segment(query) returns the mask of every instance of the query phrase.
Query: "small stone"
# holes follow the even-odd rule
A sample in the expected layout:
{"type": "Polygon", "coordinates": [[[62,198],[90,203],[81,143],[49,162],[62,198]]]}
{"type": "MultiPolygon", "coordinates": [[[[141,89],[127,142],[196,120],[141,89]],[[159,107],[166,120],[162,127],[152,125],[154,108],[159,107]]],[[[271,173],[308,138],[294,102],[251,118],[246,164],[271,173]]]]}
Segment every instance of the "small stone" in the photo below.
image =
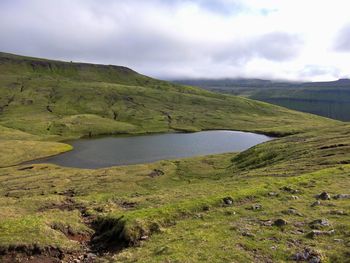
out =
{"type": "Polygon", "coordinates": [[[295,222],[294,225],[296,227],[301,227],[305,226],[305,223],[303,222],[295,222]]]}
{"type": "Polygon", "coordinates": [[[280,227],[287,225],[288,223],[286,220],[282,219],[278,219],[274,221],[273,225],[280,227]]]}
{"type": "Polygon", "coordinates": [[[308,237],[313,238],[318,237],[316,236],[327,235],[333,235],[335,232],[335,230],[325,231],[317,230],[313,230],[307,234],[308,237]]]}
{"type": "Polygon", "coordinates": [[[223,201],[225,205],[231,206],[233,203],[233,199],[230,197],[227,197],[223,198],[223,201]]]}
{"type": "Polygon", "coordinates": [[[296,200],[300,199],[298,198],[300,197],[292,195],[291,198],[291,199],[296,200]]]}
{"type": "Polygon", "coordinates": [[[282,211],[283,214],[292,215],[303,216],[303,215],[293,208],[289,208],[289,209],[282,211]]]}
{"type": "Polygon", "coordinates": [[[350,199],[350,194],[339,194],[335,196],[334,195],[334,199],[350,199]]]}
{"type": "Polygon", "coordinates": [[[165,174],[162,170],[156,169],[155,169],[148,175],[153,178],[156,177],[161,176],[165,174]]]}
{"type": "Polygon", "coordinates": [[[250,232],[246,231],[243,231],[242,234],[242,236],[253,237],[255,237],[255,235],[250,232]]]}
{"type": "Polygon", "coordinates": [[[263,226],[272,226],[273,224],[274,223],[270,220],[261,220],[260,224],[263,226]]]}
{"type": "Polygon", "coordinates": [[[274,192],[269,192],[268,195],[272,197],[273,196],[278,196],[278,193],[274,192]]]}
{"type": "Polygon", "coordinates": [[[326,219],[319,219],[315,220],[311,222],[310,222],[309,226],[314,229],[321,229],[321,228],[330,226],[330,224],[328,220],[326,219]]]}
{"type": "Polygon", "coordinates": [[[330,200],[331,198],[330,194],[327,193],[327,192],[323,192],[317,196],[318,199],[325,200],[330,200]]]}
{"type": "Polygon", "coordinates": [[[312,206],[310,207],[313,207],[321,205],[321,202],[318,200],[316,201],[310,205],[312,206]]]}
{"type": "Polygon", "coordinates": [[[145,235],[143,236],[141,236],[140,240],[145,240],[149,239],[149,236],[145,235]]]}
{"type": "Polygon", "coordinates": [[[292,188],[288,186],[285,186],[281,188],[281,190],[294,194],[296,194],[300,192],[299,190],[295,189],[292,188]]]}
{"type": "Polygon", "coordinates": [[[297,253],[292,257],[292,259],[299,262],[300,261],[305,261],[314,263],[318,263],[322,262],[322,256],[319,252],[314,250],[310,248],[305,248],[304,250],[297,253]]]}

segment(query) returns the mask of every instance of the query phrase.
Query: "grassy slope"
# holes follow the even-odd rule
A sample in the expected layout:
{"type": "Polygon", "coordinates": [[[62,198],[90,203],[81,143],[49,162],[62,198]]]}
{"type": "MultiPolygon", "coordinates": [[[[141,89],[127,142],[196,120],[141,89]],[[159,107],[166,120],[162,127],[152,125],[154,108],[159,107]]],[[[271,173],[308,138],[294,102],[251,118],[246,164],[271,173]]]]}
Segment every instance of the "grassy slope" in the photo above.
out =
{"type": "Polygon", "coordinates": [[[2,169],[0,179],[1,189],[0,194],[1,214],[0,227],[2,235],[0,241],[2,247],[15,244],[59,247],[66,251],[79,251],[79,244],[65,236],[62,229],[70,229],[74,233],[87,234],[92,230],[87,228],[78,208],[72,210],[69,206],[73,200],[76,207],[85,206],[99,226],[108,225],[102,232],[101,239],[105,242],[117,241],[139,246],[128,248],[121,253],[104,259],[119,262],[250,262],[287,261],[297,252],[309,246],[323,255],[324,262],[346,262],[350,240],[350,200],[321,201],[321,206],[311,207],[316,195],[325,190],[332,194],[349,194],[350,180],[350,147],[349,126],[342,126],[319,133],[305,133],[279,139],[259,145],[238,155],[230,154],[193,158],[176,161],[163,161],[152,164],[89,170],[63,168],[51,165],[20,166],[2,169]],[[309,222],[325,217],[331,224],[326,230],[335,229],[335,235],[311,238],[307,235],[311,230],[309,222]],[[279,217],[288,221],[288,225],[282,228],[269,225],[269,220],[273,221],[279,217]],[[231,196],[235,203],[228,207],[223,206],[222,197],[231,196]],[[150,177],[154,169],[162,170],[165,174],[158,177],[150,177]],[[282,190],[285,185],[299,191],[295,193],[282,190]],[[254,211],[250,209],[255,204],[261,204],[263,209],[254,211]],[[300,215],[288,214],[289,207],[295,209],[300,215]],[[138,241],[142,236],[151,236],[147,241],[138,241]],[[276,192],[279,196],[269,196],[268,192],[276,192]],[[72,198],[66,195],[70,192],[74,193],[72,198]]]}
{"type": "MultiPolygon", "coordinates": [[[[205,129],[230,129],[255,131],[282,135],[294,133],[330,124],[330,120],[243,98],[213,93],[196,88],[181,86],[149,78],[123,67],[70,63],[22,57],[0,53],[0,128],[0,147],[8,134],[3,132],[4,127],[35,135],[38,140],[60,141],[68,138],[102,134],[135,133],[164,132],[177,130],[186,131],[195,131],[205,129]]],[[[14,134],[11,139],[19,139],[14,134]]]]}
{"type": "MultiPolygon", "coordinates": [[[[15,251],[47,251],[56,247],[67,253],[82,253],[81,243],[74,240],[89,238],[95,230],[97,244],[123,244],[130,247],[115,255],[99,257],[102,262],[281,262],[289,260],[293,254],[308,247],[318,250],[325,262],[347,262],[350,241],[349,200],[322,201],[320,206],[310,207],[315,195],[327,189],[331,194],[349,193],[350,157],[350,145],[349,126],[342,123],[287,110],[282,108],[241,98],[215,94],[197,89],[178,86],[150,79],[127,70],[129,77],[118,76],[118,71],[125,68],[112,68],[113,74],[108,74],[97,66],[64,64],[48,62],[38,69],[24,58],[13,57],[9,62],[1,62],[1,101],[7,102],[0,115],[0,146],[7,151],[0,151],[1,166],[15,164],[19,161],[66,150],[56,148],[65,145],[57,142],[65,138],[104,133],[138,133],[175,130],[192,130],[226,128],[282,134],[299,133],[259,145],[240,154],[228,154],[95,170],[72,169],[48,165],[24,165],[0,168],[0,254],[15,251]],[[335,235],[311,238],[306,235],[311,229],[308,222],[325,217],[332,223],[325,229],[336,229],[335,235]],[[269,225],[269,220],[284,218],[289,224],[282,228],[269,225]],[[233,206],[225,207],[221,198],[231,196],[234,201],[233,206]],[[297,194],[280,189],[285,186],[297,189],[297,194]],[[291,206],[303,216],[286,213],[291,206]],[[253,204],[262,204],[262,210],[250,210],[253,204]],[[154,168],[163,171],[165,175],[153,176],[154,168]],[[279,196],[269,196],[268,192],[276,192],[279,196]],[[86,222],[93,223],[94,229],[86,222]]],[[[5,257],[0,260],[14,260],[5,257]]]]}
{"type": "Polygon", "coordinates": [[[245,97],[278,105],[299,111],[306,112],[344,121],[350,121],[350,80],[346,79],[328,82],[314,82],[298,83],[278,82],[250,79],[236,80],[232,79],[212,80],[187,80],[179,81],[179,83],[185,83],[203,87],[209,90],[221,93],[231,94],[245,97]]]}
{"type": "Polygon", "coordinates": [[[250,98],[278,105],[292,109],[315,114],[344,121],[350,121],[350,108],[349,104],[350,100],[350,84],[346,87],[317,87],[317,82],[313,86],[296,88],[287,90],[282,88],[278,89],[278,88],[267,90],[253,92],[249,97],[250,98]]]}

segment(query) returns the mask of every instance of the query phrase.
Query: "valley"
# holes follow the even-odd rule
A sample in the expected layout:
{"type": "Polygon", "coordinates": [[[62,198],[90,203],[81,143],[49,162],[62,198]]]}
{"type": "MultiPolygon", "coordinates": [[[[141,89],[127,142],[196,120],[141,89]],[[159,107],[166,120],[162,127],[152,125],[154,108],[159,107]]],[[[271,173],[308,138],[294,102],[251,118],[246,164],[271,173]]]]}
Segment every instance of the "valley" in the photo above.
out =
{"type": "Polygon", "coordinates": [[[198,88],[158,80],[144,76],[124,67],[55,61],[0,53],[0,262],[248,262],[282,262],[295,261],[318,262],[346,262],[349,258],[350,236],[350,127],[348,123],[297,111],[247,98],[215,93],[198,88]],[[256,145],[246,150],[219,154],[158,161],[150,163],[89,169],[74,168],[45,163],[35,164],[22,163],[72,150],[67,140],[108,135],[140,135],[157,133],[192,132],[221,129],[250,132],[268,135],[277,138],[256,145]]]}

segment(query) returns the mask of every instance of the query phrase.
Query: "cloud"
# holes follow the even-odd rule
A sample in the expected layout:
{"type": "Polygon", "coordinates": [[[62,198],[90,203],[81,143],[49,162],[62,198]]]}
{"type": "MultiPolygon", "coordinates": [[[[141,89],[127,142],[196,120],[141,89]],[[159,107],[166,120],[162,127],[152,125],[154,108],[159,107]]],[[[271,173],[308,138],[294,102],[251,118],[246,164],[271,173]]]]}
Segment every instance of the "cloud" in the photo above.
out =
{"type": "Polygon", "coordinates": [[[339,31],[334,47],[336,51],[345,52],[350,52],[350,24],[345,26],[339,31]]]}
{"type": "Polygon", "coordinates": [[[331,67],[318,65],[307,65],[301,70],[300,75],[306,77],[314,77],[323,76],[329,74],[335,76],[340,77],[340,71],[339,69],[335,67],[331,67]]]}
{"type": "MultiPolygon", "coordinates": [[[[349,20],[345,2],[341,0],[326,1],[310,0],[306,2],[299,0],[265,0],[149,0],[145,1],[133,0],[124,1],[112,0],[73,0],[48,1],[42,0],[1,0],[0,5],[0,51],[57,59],[121,65],[128,66],[142,73],[161,78],[198,77],[263,77],[297,79],[302,78],[334,78],[347,72],[350,59],[346,54],[339,55],[334,49],[329,49],[336,37],[335,32],[339,31],[349,20]],[[325,70],[323,74],[313,74],[305,72],[305,65],[314,65],[325,70]],[[324,17],[333,13],[333,17],[325,21],[324,17]],[[310,10],[314,13],[310,20],[310,10]],[[338,73],[331,69],[338,68],[338,73]]],[[[344,31],[336,51],[345,50],[349,45],[349,31],[344,31]]]]}
{"type": "Polygon", "coordinates": [[[238,42],[232,42],[229,46],[222,48],[214,58],[218,61],[227,61],[231,64],[236,64],[241,65],[254,58],[262,58],[264,59],[278,62],[279,61],[284,61],[292,59],[297,56],[302,43],[301,39],[296,35],[292,35],[287,33],[279,32],[272,32],[266,34],[248,39],[243,39],[238,42]]]}

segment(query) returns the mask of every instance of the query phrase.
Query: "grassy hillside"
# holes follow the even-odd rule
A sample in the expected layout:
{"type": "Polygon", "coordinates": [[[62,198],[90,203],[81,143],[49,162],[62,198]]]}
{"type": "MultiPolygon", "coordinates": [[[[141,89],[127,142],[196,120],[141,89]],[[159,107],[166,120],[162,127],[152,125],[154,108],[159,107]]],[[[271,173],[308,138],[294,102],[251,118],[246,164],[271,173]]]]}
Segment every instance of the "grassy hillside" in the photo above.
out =
{"type": "Polygon", "coordinates": [[[313,82],[305,83],[283,82],[275,82],[266,80],[244,79],[240,80],[228,79],[224,80],[189,80],[179,81],[179,83],[185,83],[202,87],[213,91],[242,96],[278,105],[299,111],[306,112],[344,121],[350,121],[350,80],[345,79],[329,82],[313,82]]]}
{"type": "Polygon", "coordinates": [[[323,125],[327,120],[262,103],[242,98],[212,93],[196,88],[186,87],[152,79],[138,74],[130,69],[121,67],[51,61],[27,58],[4,54],[0,54],[0,125],[40,136],[76,136],[93,135],[107,133],[131,133],[160,132],[172,130],[183,130],[187,131],[218,128],[228,128],[242,130],[258,130],[262,132],[293,133],[315,125],[323,125]],[[252,121],[251,117],[258,117],[260,122],[252,121]],[[303,129],[295,127],[303,125],[303,129]]]}
{"type": "Polygon", "coordinates": [[[152,79],[122,67],[60,62],[1,54],[0,59],[0,227],[0,262],[143,262],[283,262],[302,259],[307,262],[346,262],[349,257],[350,235],[350,126],[344,123],[244,98],[214,93],[191,87],[187,87],[152,79]],[[67,168],[45,164],[18,164],[25,161],[70,150],[70,146],[60,142],[65,139],[102,134],[166,132],[171,131],[195,131],[203,129],[235,129],[279,135],[281,138],[258,145],[244,152],[158,162],[150,164],[114,167],[94,170],[67,168]],[[330,200],[321,200],[316,197],[325,190],[330,194],[330,200]]]}
{"type": "Polygon", "coordinates": [[[163,161],[152,164],[119,167],[95,170],[73,169],[41,164],[20,166],[1,169],[0,211],[0,244],[5,262],[12,262],[15,253],[19,259],[28,258],[27,254],[35,253],[35,258],[55,260],[64,257],[67,261],[88,254],[90,250],[101,253],[97,262],[287,262],[309,250],[313,254],[306,257],[309,261],[314,256],[324,262],[347,262],[349,257],[350,211],[350,145],[349,126],[341,126],[318,132],[304,133],[279,139],[262,144],[240,154],[227,154],[170,161],[163,161]],[[318,200],[316,196],[326,190],[331,196],[331,200],[318,200]],[[286,224],[281,226],[274,225],[277,219],[285,220],[286,224]],[[154,171],[160,171],[159,176],[153,176],[154,171]],[[348,194],[338,199],[337,194],[348,194]]]}
{"type": "Polygon", "coordinates": [[[31,159],[35,156],[40,157],[70,149],[59,144],[49,144],[51,148],[41,153],[41,144],[34,151],[35,141],[42,140],[61,141],[66,139],[105,134],[131,134],[176,131],[197,131],[207,129],[223,129],[246,130],[278,135],[291,134],[326,125],[333,121],[326,119],[243,98],[213,93],[196,88],[177,85],[143,76],[125,67],[63,62],[23,57],[0,52],[0,146],[5,148],[10,144],[6,140],[15,139],[14,144],[23,145],[22,150],[16,150],[9,156],[4,152],[0,153],[0,167],[18,163],[31,159]],[[22,142],[23,138],[32,140],[27,148],[28,141],[22,142]],[[24,154],[30,149],[32,154],[24,154]]]}

